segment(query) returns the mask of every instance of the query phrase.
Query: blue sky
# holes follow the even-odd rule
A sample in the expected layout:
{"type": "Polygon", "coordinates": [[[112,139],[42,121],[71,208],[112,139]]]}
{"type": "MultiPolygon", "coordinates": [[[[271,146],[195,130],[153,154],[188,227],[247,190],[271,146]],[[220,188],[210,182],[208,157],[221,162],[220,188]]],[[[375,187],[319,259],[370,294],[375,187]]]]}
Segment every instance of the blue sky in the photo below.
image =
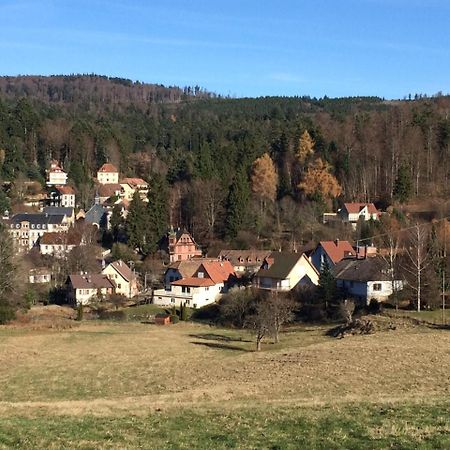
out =
{"type": "Polygon", "coordinates": [[[340,96],[361,95],[377,95],[389,98],[401,98],[409,93],[450,93],[450,0],[219,0],[128,0],[0,0],[0,75],[94,73],[168,85],[198,85],[221,94],[237,96],[282,95],[340,96]]]}

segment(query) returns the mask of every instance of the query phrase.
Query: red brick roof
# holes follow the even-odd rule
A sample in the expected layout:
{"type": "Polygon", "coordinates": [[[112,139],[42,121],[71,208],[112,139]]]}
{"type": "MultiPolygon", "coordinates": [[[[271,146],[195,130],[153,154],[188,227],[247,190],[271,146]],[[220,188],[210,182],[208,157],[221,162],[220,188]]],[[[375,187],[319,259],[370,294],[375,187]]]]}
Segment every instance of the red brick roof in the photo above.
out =
{"type": "Polygon", "coordinates": [[[100,197],[109,197],[120,194],[121,188],[119,184],[103,184],[98,187],[98,193],[100,197]]]}
{"type": "Polygon", "coordinates": [[[355,251],[348,241],[335,240],[337,241],[321,241],[320,244],[324,250],[333,262],[335,264],[336,264],[343,259],[348,256],[354,256],[356,255],[355,251]]]}
{"type": "Polygon", "coordinates": [[[118,173],[118,169],[112,164],[110,163],[106,163],[101,166],[101,167],[98,171],[98,172],[107,173],[118,173]]]}
{"type": "Polygon", "coordinates": [[[352,203],[344,203],[344,205],[348,213],[355,214],[359,213],[366,205],[367,205],[369,214],[380,214],[380,213],[373,203],[360,203],[354,202],[352,203]]]}

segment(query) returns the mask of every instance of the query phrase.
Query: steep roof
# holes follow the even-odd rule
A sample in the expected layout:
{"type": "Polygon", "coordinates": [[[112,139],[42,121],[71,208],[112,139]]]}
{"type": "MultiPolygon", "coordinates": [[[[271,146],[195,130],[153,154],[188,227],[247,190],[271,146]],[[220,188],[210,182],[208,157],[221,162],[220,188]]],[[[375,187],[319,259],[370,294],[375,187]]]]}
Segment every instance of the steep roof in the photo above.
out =
{"type": "Polygon", "coordinates": [[[131,269],[126,263],[121,260],[111,262],[110,266],[114,268],[127,282],[131,281],[134,277],[133,271],[131,269]]]}
{"type": "Polygon", "coordinates": [[[349,213],[354,214],[358,214],[366,205],[368,208],[368,212],[371,214],[380,214],[380,213],[373,203],[364,203],[352,202],[350,203],[344,203],[344,206],[348,212],[349,213]]]}
{"type": "Polygon", "coordinates": [[[105,275],[101,274],[85,274],[81,275],[73,274],[69,275],[69,279],[72,285],[75,289],[90,289],[111,288],[115,288],[115,283],[111,280],[105,275]]]}
{"type": "Polygon", "coordinates": [[[346,257],[351,256],[355,256],[356,253],[352,246],[348,241],[342,240],[337,240],[333,241],[320,241],[319,245],[320,245],[328,256],[332,260],[333,264],[336,264],[340,261],[346,257]]]}
{"type": "Polygon", "coordinates": [[[364,282],[371,281],[389,281],[390,279],[388,272],[388,264],[380,257],[373,257],[365,259],[345,259],[338,263],[332,270],[336,279],[352,281],[360,281],[364,282]]]}
{"type": "Polygon", "coordinates": [[[168,269],[178,270],[183,278],[192,277],[197,270],[200,266],[202,264],[203,260],[199,258],[198,260],[194,259],[174,262],[168,266],[168,269]]]}
{"type": "Polygon", "coordinates": [[[107,173],[118,173],[118,170],[113,164],[109,163],[105,163],[99,168],[98,172],[107,173]]]}
{"type": "Polygon", "coordinates": [[[94,205],[86,212],[85,217],[85,221],[88,223],[94,224],[103,225],[106,219],[105,216],[107,212],[107,209],[101,205],[96,204],[98,205],[94,205]]]}
{"type": "Polygon", "coordinates": [[[120,184],[128,184],[131,186],[148,186],[148,183],[143,180],[144,179],[138,178],[123,178],[120,182],[120,184]]]}
{"type": "Polygon", "coordinates": [[[231,277],[236,275],[234,269],[232,265],[229,261],[208,261],[202,263],[197,272],[197,273],[201,270],[202,266],[206,272],[211,280],[216,284],[221,283],[227,281],[231,277]]]}
{"type": "Polygon", "coordinates": [[[272,252],[269,256],[264,259],[263,267],[267,266],[269,268],[262,268],[255,274],[259,277],[263,277],[279,279],[285,279],[289,274],[301,258],[304,257],[302,253],[278,252],[272,252]]]}
{"type": "Polygon", "coordinates": [[[120,184],[104,184],[99,186],[97,192],[100,197],[110,197],[119,194],[121,190],[121,188],[120,184]]]}

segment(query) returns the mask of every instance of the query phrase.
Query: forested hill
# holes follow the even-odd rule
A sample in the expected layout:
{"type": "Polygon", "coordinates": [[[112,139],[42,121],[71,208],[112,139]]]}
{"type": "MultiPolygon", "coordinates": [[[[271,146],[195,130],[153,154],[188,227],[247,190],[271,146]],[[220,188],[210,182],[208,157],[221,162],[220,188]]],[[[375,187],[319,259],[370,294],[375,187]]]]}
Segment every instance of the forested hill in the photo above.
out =
{"type": "Polygon", "coordinates": [[[143,106],[152,103],[159,103],[178,102],[188,97],[201,98],[212,96],[198,86],[181,88],[177,87],[166,87],[162,85],[145,83],[122,78],[93,75],[77,75],[61,76],[34,76],[0,77],[0,95],[12,99],[23,97],[28,97],[40,100],[46,103],[57,104],[63,104],[75,106],[84,106],[88,103],[95,105],[100,109],[106,105],[113,105],[117,104],[128,105],[133,104],[143,106]]]}
{"type": "MultiPolygon", "coordinates": [[[[123,175],[135,175],[150,180],[152,173],[164,173],[169,184],[172,206],[179,216],[175,223],[184,224],[193,218],[195,202],[192,198],[194,186],[219,186],[222,207],[229,206],[231,194],[247,198],[250,194],[254,161],[267,152],[277,171],[275,206],[292,199],[295,205],[320,204],[350,200],[381,202],[385,205],[393,201],[395,184],[399,177],[408,184],[408,196],[448,196],[450,163],[450,97],[420,98],[394,102],[375,97],[360,97],[339,99],[300,97],[272,97],[235,99],[219,98],[198,88],[169,88],[124,80],[90,75],[63,77],[0,77],[0,179],[16,181],[19,177],[42,180],[50,159],[60,160],[69,174],[70,182],[78,188],[81,201],[87,203],[96,169],[107,160],[118,165],[123,175]],[[304,189],[305,177],[313,172],[332,175],[339,185],[336,200],[327,189],[328,175],[313,194],[304,189]],[[306,131],[313,138],[313,151],[301,157],[302,147],[301,136],[306,131]],[[317,172],[318,163],[323,169],[317,172]]],[[[245,220],[256,220],[247,208],[245,220]]]]}

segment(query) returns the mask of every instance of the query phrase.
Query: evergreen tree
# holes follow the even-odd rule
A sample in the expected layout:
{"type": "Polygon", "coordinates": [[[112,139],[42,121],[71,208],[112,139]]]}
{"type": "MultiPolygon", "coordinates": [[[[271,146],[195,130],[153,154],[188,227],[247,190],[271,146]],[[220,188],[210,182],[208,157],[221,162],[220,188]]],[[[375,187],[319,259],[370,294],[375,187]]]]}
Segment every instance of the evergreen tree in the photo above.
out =
{"type": "Polygon", "coordinates": [[[16,282],[17,268],[14,262],[13,255],[14,254],[12,241],[7,230],[0,223],[0,306],[0,324],[6,323],[14,318],[15,312],[15,306],[12,301],[12,297],[16,287],[16,282]]]}
{"type": "Polygon", "coordinates": [[[0,187],[0,215],[4,214],[6,210],[7,211],[10,211],[10,203],[9,199],[0,187]]]}
{"type": "Polygon", "coordinates": [[[336,281],[333,274],[331,269],[327,260],[325,259],[321,272],[320,271],[318,290],[319,300],[323,301],[325,305],[325,309],[328,309],[330,305],[336,297],[337,292],[336,285],[336,281]]]}
{"type": "Polygon", "coordinates": [[[149,250],[148,229],[148,209],[137,191],[136,191],[130,204],[126,226],[128,241],[129,246],[137,250],[145,256],[149,250]]]}
{"type": "Polygon", "coordinates": [[[394,184],[393,193],[394,198],[398,200],[401,204],[407,202],[411,195],[412,189],[412,183],[410,171],[406,165],[401,165],[398,170],[397,177],[394,184]]]}
{"type": "Polygon", "coordinates": [[[150,252],[154,252],[157,250],[159,242],[167,230],[169,218],[168,207],[168,190],[167,183],[164,177],[160,175],[154,175],[150,183],[148,195],[147,213],[148,219],[148,226],[147,230],[148,234],[148,246],[150,252]]]}
{"type": "Polygon", "coordinates": [[[246,216],[248,213],[248,207],[250,195],[250,190],[247,176],[244,169],[241,168],[236,174],[235,178],[230,188],[228,199],[227,208],[226,235],[231,238],[236,237],[238,233],[243,227],[245,223],[246,216]]]}
{"type": "Polygon", "coordinates": [[[121,205],[114,205],[111,216],[110,223],[113,239],[114,243],[118,241],[120,237],[121,231],[124,225],[124,219],[122,215],[121,205]]]}

